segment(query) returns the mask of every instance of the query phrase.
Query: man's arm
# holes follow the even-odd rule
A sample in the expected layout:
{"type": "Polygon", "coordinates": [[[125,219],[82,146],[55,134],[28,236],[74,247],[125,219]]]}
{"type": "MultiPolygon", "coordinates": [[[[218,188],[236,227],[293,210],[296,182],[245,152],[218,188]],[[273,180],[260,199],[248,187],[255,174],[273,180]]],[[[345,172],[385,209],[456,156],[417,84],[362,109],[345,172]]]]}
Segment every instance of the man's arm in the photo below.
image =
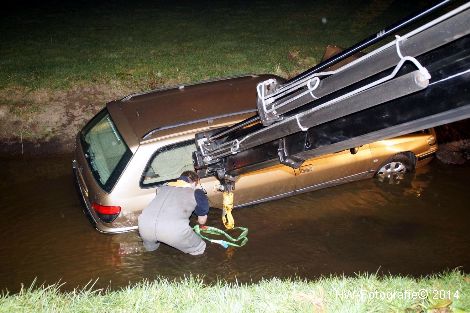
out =
{"type": "Polygon", "coordinates": [[[195,195],[196,204],[195,213],[198,217],[198,222],[200,225],[204,225],[207,221],[207,215],[209,211],[209,204],[208,199],[206,195],[203,190],[199,189],[197,189],[196,188],[194,196],[195,195]]]}

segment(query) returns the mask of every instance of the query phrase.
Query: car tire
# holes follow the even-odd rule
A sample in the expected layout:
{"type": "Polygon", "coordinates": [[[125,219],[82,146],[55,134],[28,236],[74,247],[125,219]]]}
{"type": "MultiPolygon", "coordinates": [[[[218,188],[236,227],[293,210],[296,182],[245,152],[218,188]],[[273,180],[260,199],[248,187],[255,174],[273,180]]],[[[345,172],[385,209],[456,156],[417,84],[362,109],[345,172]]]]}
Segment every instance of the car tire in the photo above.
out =
{"type": "Polygon", "coordinates": [[[387,182],[391,184],[399,184],[404,178],[407,173],[414,171],[415,165],[415,158],[414,154],[410,153],[400,153],[395,155],[381,165],[376,172],[375,177],[381,182],[387,182]]]}

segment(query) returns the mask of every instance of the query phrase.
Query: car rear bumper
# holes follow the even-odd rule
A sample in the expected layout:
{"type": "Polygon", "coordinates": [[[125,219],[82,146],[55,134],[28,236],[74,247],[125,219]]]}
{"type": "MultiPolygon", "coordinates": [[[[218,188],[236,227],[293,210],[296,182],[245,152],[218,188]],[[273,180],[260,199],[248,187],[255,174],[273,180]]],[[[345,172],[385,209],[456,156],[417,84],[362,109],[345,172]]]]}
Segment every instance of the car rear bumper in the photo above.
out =
{"type": "Polygon", "coordinates": [[[79,191],[82,204],[84,207],[84,212],[94,227],[99,231],[103,233],[111,233],[113,234],[118,233],[122,233],[132,231],[137,229],[139,227],[135,226],[119,227],[114,227],[106,225],[101,221],[92,208],[90,202],[88,198],[88,192],[83,178],[78,167],[78,162],[73,159],[72,164],[76,184],[78,187],[78,191],[79,191]]]}

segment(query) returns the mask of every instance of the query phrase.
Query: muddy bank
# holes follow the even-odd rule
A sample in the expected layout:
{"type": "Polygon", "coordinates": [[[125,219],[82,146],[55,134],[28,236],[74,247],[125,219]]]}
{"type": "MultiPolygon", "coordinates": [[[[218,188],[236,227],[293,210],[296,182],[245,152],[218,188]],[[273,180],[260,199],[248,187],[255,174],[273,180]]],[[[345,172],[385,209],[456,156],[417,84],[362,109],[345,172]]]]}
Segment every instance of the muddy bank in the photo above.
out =
{"type": "Polygon", "coordinates": [[[60,155],[69,153],[74,150],[75,144],[73,139],[66,141],[57,137],[53,137],[47,141],[36,140],[38,141],[23,140],[15,138],[7,139],[2,139],[0,146],[0,156],[4,157],[9,156],[37,156],[60,155]]]}
{"type": "Polygon", "coordinates": [[[31,90],[24,88],[12,88],[0,90],[0,155],[43,155],[63,153],[67,153],[73,150],[75,136],[88,120],[103,108],[107,102],[120,98],[132,92],[131,88],[118,83],[100,84],[90,86],[77,86],[68,90],[31,90]]]}
{"type": "Polygon", "coordinates": [[[439,145],[439,149],[436,155],[440,161],[446,164],[463,164],[470,161],[470,119],[460,121],[453,123],[436,127],[436,131],[439,145]]]}

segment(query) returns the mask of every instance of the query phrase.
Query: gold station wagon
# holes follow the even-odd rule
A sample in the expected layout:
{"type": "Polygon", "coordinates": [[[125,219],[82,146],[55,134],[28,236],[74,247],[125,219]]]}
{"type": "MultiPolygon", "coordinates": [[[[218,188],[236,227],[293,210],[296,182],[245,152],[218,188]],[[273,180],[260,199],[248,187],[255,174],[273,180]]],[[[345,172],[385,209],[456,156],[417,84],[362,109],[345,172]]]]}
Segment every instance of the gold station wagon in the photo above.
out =
{"type": "MultiPolygon", "coordinates": [[[[192,153],[195,149],[195,133],[232,125],[254,115],[256,111],[256,84],[270,78],[282,79],[271,75],[252,75],[166,89],[131,95],[119,100],[110,102],[77,135],[75,158],[73,166],[79,189],[88,213],[96,227],[100,232],[117,233],[137,229],[137,217],[154,196],[156,187],[175,179],[185,170],[193,169],[192,153]]],[[[374,176],[384,179],[409,171],[427,162],[437,149],[435,134],[432,129],[381,141],[307,160],[296,170],[281,164],[245,174],[237,178],[234,207],[241,207],[374,176]]],[[[213,176],[201,179],[201,184],[208,195],[211,207],[222,208],[222,193],[218,191],[219,183],[213,176]]]]}

